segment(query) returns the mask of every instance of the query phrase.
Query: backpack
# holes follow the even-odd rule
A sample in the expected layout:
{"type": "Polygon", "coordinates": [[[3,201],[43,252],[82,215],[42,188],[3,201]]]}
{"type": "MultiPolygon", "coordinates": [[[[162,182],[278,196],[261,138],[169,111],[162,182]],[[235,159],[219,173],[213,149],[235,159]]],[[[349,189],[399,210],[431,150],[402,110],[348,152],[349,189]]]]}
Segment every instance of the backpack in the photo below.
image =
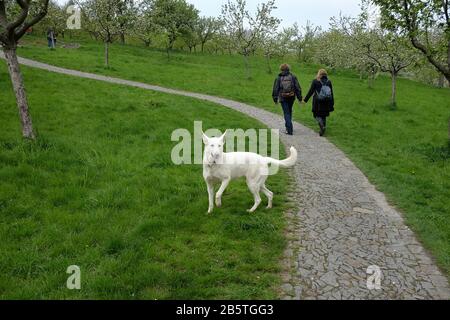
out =
{"type": "Polygon", "coordinates": [[[322,81],[322,87],[320,91],[320,92],[317,93],[317,98],[319,102],[328,102],[332,100],[332,92],[329,81],[328,81],[324,83],[322,81]]]}
{"type": "Polygon", "coordinates": [[[289,74],[285,76],[281,76],[280,79],[281,96],[285,98],[288,97],[293,97],[295,96],[295,92],[294,79],[292,75],[293,74],[289,74]]]}

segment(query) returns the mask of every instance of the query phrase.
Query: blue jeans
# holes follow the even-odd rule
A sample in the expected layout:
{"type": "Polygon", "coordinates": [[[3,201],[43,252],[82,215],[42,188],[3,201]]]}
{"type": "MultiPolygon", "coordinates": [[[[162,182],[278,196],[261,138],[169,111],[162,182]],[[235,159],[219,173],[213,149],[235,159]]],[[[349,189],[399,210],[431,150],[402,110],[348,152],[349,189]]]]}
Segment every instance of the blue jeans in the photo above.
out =
{"type": "Polygon", "coordinates": [[[56,45],[56,39],[53,40],[53,42],[52,41],[52,39],[51,38],[47,38],[48,42],[48,47],[51,48],[53,47],[53,43],[54,41],[55,47],[56,45]]]}
{"type": "Polygon", "coordinates": [[[293,99],[292,101],[288,100],[285,100],[281,102],[281,105],[284,113],[285,125],[286,129],[288,134],[292,135],[293,133],[292,115],[293,107],[295,100],[293,99]]]}

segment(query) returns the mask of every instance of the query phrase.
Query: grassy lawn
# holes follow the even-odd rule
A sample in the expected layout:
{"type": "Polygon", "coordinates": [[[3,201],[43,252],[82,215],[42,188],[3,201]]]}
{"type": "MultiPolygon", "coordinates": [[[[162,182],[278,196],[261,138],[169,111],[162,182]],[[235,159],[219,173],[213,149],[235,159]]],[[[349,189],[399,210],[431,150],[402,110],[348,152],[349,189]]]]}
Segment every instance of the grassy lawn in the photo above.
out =
{"type": "MultiPolygon", "coordinates": [[[[351,73],[335,72],[331,76],[334,86],[337,103],[336,110],[329,122],[328,138],[346,153],[377,187],[386,194],[390,202],[404,212],[407,224],[414,230],[427,248],[433,253],[443,270],[450,276],[450,152],[447,142],[447,126],[450,113],[450,90],[435,88],[404,79],[398,81],[398,109],[394,111],[389,108],[390,80],[383,76],[378,79],[374,89],[368,89],[367,84],[351,73]]],[[[242,59],[238,57],[175,53],[169,62],[163,52],[136,46],[113,45],[111,49],[111,69],[103,68],[103,48],[101,44],[83,40],[70,40],[83,44],[78,50],[60,49],[50,52],[45,46],[45,39],[29,38],[20,51],[21,55],[61,66],[172,87],[218,95],[246,102],[277,113],[282,111],[271,102],[271,89],[275,75],[267,74],[264,59],[252,58],[253,80],[245,80],[242,59]]],[[[318,68],[292,62],[293,70],[298,76],[305,92],[318,68]]],[[[316,129],[309,105],[300,109],[296,108],[295,119],[316,129]]],[[[281,61],[273,61],[274,70],[281,61]]]]}
{"type": "Polygon", "coordinates": [[[224,207],[207,217],[207,199],[201,166],[174,166],[170,160],[171,149],[176,144],[169,139],[175,128],[186,128],[193,132],[193,120],[202,120],[204,128],[215,127],[223,130],[230,127],[261,128],[261,124],[238,113],[215,105],[190,99],[148,92],[143,90],[78,79],[31,69],[23,68],[34,123],[40,135],[35,144],[21,140],[17,111],[4,61],[0,63],[0,210],[0,299],[72,299],[76,298],[123,299],[261,299],[277,297],[276,289],[279,284],[279,262],[285,243],[283,236],[286,182],[288,178],[285,172],[269,179],[268,183],[276,194],[274,210],[268,211],[261,208],[252,216],[245,212],[253,203],[244,181],[233,182],[223,198],[224,207]],[[77,265],[81,267],[82,289],[71,291],[66,288],[66,270],[69,265],[77,265]]]}

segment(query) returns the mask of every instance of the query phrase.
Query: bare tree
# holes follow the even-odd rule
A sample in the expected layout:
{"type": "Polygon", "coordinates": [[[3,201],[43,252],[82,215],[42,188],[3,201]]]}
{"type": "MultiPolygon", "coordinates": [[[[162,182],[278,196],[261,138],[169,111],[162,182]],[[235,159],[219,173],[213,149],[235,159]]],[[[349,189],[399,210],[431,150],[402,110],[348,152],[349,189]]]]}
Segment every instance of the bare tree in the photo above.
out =
{"type": "Polygon", "coordinates": [[[11,4],[19,7],[18,14],[11,14],[7,9],[5,5],[5,1],[0,1],[0,40],[7,63],[10,76],[15,94],[20,116],[22,127],[22,133],[25,138],[31,139],[35,139],[35,134],[33,130],[32,120],[29,112],[29,108],[23,78],[20,69],[17,57],[16,50],[19,39],[34,25],[43,19],[47,13],[49,0],[36,1],[26,0],[18,0],[11,4]],[[34,14],[29,13],[34,12],[34,14]]]}
{"type": "Polygon", "coordinates": [[[400,72],[413,64],[418,58],[408,48],[407,39],[401,37],[393,33],[384,33],[380,30],[373,30],[366,34],[367,38],[361,42],[362,49],[364,54],[377,65],[382,72],[390,73],[391,79],[391,105],[395,108],[397,104],[397,79],[400,72]]]}
{"type": "Polygon", "coordinates": [[[272,16],[272,12],[276,9],[275,0],[268,0],[268,2],[258,5],[255,16],[251,15],[247,9],[245,0],[236,0],[236,2],[228,0],[227,4],[223,5],[222,10],[222,19],[224,22],[225,35],[233,42],[231,43],[239,54],[243,56],[248,79],[252,77],[249,62],[249,57],[260,47],[265,35],[269,31],[273,32],[275,30],[270,30],[271,26],[278,25],[280,20],[272,16]]]}
{"type": "Polygon", "coordinates": [[[417,61],[417,57],[405,37],[397,33],[383,29],[380,25],[370,25],[367,10],[363,10],[358,18],[353,18],[341,16],[339,20],[335,19],[332,24],[333,28],[340,28],[340,31],[347,36],[350,44],[350,50],[353,52],[348,52],[349,55],[353,54],[352,59],[357,59],[361,64],[369,66],[374,73],[376,69],[373,67],[377,67],[382,71],[390,74],[392,83],[391,98],[391,104],[394,109],[397,104],[397,80],[400,72],[417,61]]]}

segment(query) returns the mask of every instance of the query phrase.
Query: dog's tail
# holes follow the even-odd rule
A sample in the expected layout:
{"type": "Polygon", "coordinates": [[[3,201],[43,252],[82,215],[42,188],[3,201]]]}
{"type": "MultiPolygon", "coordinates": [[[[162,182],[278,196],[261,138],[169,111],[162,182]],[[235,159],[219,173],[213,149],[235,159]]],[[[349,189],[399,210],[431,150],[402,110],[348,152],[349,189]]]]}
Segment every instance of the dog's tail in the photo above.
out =
{"type": "Polygon", "coordinates": [[[298,155],[297,152],[297,150],[292,146],[290,149],[290,157],[284,160],[279,160],[271,158],[266,158],[268,159],[270,163],[277,165],[283,168],[288,168],[293,166],[296,164],[298,155]]]}

